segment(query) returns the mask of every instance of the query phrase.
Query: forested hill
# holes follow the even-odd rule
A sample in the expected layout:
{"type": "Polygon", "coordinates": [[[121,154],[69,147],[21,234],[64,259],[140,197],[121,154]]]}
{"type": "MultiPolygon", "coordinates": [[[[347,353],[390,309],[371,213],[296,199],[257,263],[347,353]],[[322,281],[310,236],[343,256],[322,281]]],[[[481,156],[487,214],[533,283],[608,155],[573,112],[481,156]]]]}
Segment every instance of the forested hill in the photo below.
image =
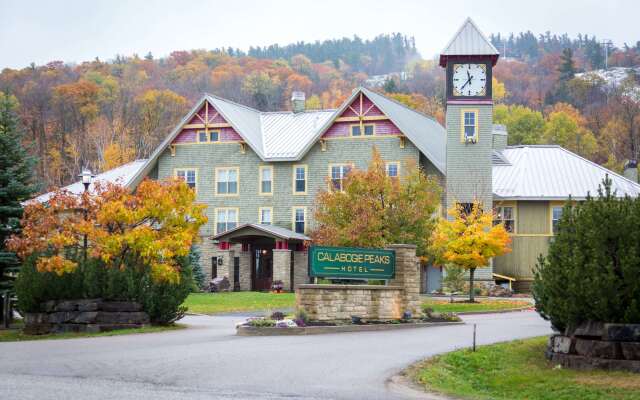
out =
{"type": "Polygon", "coordinates": [[[370,75],[386,74],[392,72],[398,72],[403,70],[408,62],[419,58],[414,37],[408,37],[399,33],[389,35],[380,35],[371,40],[363,40],[355,35],[353,39],[347,38],[333,40],[317,41],[313,43],[300,42],[281,47],[276,44],[263,47],[251,47],[248,52],[249,56],[258,58],[279,59],[277,58],[289,59],[298,54],[303,54],[313,62],[323,62],[329,60],[333,62],[335,66],[339,67],[340,63],[346,63],[356,71],[364,72],[370,75]]]}
{"type": "MultiPolygon", "coordinates": [[[[263,110],[288,109],[291,92],[298,89],[307,93],[307,108],[336,108],[359,85],[372,84],[371,75],[383,73],[389,75],[381,90],[410,106],[443,121],[444,72],[434,60],[420,60],[413,38],[398,34],[379,36],[371,40],[341,39],[281,46],[254,47],[245,52],[235,49],[176,51],[165,57],[118,56],[112,61],[95,60],[73,65],[56,60],[45,65],[33,65],[20,69],[5,69],[0,72],[0,90],[16,96],[25,142],[38,160],[37,177],[43,188],[68,184],[75,179],[82,166],[88,165],[95,171],[102,171],[134,159],[147,157],[201,95],[208,92],[263,110]],[[406,74],[388,74],[402,71],[406,74]]],[[[506,40],[507,58],[500,61],[494,71],[494,93],[496,104],[496,122],[508,125],[510,143],[557,143],[595,161],[619,170],[626,159],[638,157],[640,111],[635,70],[616,70],[616,76],[628,76],[612,87],[603,77],[607,74],[578,74],[598,67],[605,60],[598,58],[602,43],[594,37],[580,36],[574,40],[564,35],[534,35],[528,32],[504,38],[493,34],[493,42],[501,51],[506,40]]],[[[640,47],[608,48],[608,66],[627,67],[640,65],[640,47]]]]}

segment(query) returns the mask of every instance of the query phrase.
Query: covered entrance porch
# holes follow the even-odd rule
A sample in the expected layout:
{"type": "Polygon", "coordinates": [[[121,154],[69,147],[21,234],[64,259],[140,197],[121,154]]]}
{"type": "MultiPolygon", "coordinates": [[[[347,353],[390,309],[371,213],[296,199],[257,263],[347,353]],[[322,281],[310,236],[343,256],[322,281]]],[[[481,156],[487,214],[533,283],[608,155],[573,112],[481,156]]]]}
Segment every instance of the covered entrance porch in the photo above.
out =
{"type": "Polygon", "coordinates": [[[307,283],[307,262],[306,247],[311,239],[305,235],[280,227],[261,224],[244,224],[225,232],[215,235],[212,239],[217,242],[219,256],[217,276],[227,276],[234,290],[254,290],[258,291],[271,290],[274,282],[281,281],[283,290],[288,291],[293,291],[296,284],[307,283]]]}

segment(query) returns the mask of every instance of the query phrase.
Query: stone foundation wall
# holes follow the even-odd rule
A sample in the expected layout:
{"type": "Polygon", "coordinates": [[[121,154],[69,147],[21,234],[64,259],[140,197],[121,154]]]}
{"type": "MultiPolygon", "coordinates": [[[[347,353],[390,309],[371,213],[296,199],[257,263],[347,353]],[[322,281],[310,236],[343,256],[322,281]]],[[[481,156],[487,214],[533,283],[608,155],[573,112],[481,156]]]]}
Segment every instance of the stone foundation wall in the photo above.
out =
{"type": "Polygon", "coordinates": [[[285,249],[273,249],[273,269],[272,282],[282,281],[284,291],[291,291],[291,259],[292,251],[285,249]]]}
{"type": "Polygon", "coordinates": [[[598,322],[586,322],[577,327],[570,335],[554,335],[550,337],[546,354],[548,359],[565,367],[587,370],[596,369],[619,370],[626,370],[640,373],[640,324],[613,324],[598,322]]]}
{"type": "Polygon", "coordinates": [[[293,253],[294,261],[294,291],[300,285],[309,283],[308,266],[308,251],[296,251],[293,253]]]}
{"type": "Polygon", "coordinates": [[[41,307],[42,313],[25,313],[25,334],[40,334],[66,332],[97,332],[133,328],[139,328],[149,324],[149,317],[140,304],[134,302],[106,301],[99,299],[84,299],[80,300],[51,301],[43,303],[41,307]]]}
{"type": "Polygon", "coordinates": [[[403,288],[395,286],[358,285],[299,285],[296,291],[296,306],[305,310],[312,321],[328,321],[349,320],[354,315],[366,319],[385,320],[400,319],[404,311],[403,304],[403,288]]]}

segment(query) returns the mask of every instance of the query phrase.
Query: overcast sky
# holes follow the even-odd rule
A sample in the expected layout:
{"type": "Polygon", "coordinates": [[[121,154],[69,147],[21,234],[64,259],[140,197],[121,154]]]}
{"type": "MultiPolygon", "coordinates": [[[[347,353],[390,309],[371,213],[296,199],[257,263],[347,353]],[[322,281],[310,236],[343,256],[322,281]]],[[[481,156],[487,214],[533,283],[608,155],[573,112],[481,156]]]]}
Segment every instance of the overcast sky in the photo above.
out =
{"type": "Polygon", "coordinates": [[[30,63],[42,64],[54,60],[81,62],[99,57],[104,60],[112,59],[116,54],[131,55],[136,53],[142,56],[150,51],[156,56],[165,56],[174,50],[233,46],[246,50],[250,45],[286,44],[300,40],[311,41],[357,35],[366,39],[382,33],[398,32],[415,36],[418,49],[424,57],[431,57],[439,52],[468,15],[472,18],[486,34],[524,31],[566,33],[572,36],[583,33],[613,40],[616,45],[633,44],[640,39],[640,0],[537,0],[533,1],[497,0],[387,0],[383,1],[369,0],[296,0],[292,1],[246,0],[191,0],[187,1],[169,0],[58,0],[46,1],[24,0],[0,0],[0,69],[25,67],[30,63]]]}

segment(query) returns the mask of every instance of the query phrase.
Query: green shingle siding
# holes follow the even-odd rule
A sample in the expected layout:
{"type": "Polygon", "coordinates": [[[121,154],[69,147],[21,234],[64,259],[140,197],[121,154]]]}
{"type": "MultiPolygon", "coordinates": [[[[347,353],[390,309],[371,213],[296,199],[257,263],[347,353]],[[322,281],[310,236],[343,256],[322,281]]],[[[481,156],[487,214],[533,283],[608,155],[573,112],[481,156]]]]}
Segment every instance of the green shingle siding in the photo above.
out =
{"type": "Polygon", "coordinates": [[[316,195],[321,190],[326,190],[330,163],[352,163],[359,169],[366,169],[371,158],[372,149],[375,144],[384,161],[401,161],[401,173],[405,172],[409,159],[416,163],[419,159],[419,150],[408,140],[404,148],[400,148],[400,138],[394,137],[338,139],[326,141],[326,151],[321,151],[320,144],[315,144],[301,161],[264,163],[249,147],[242,155],[239,143],[221,144],[210,144],[176,145],[176,155],[172,157],[168,149],[160,157],[158,164],[158,178],[162,179],[173,175],[175,168],[194,168],[198,169],[197,200],[208,205],[207,213],[209,221],[200,234],[207,236],[213,235],[215,219],[214,210],[219,207],[237,207],[239,211],[239,223],[258,223],[258,207],[273,207],[273,224],[290,229],[292,228],[292,207],[297,206],[307,206],[308,227],[312,227],[312,218],[316,195]],[[215,171],[216,167],[239,167],[239,196],[215,196],[215,171]],[[307,164],[307,195],[293,195],[293,165],[307,164]],[[259,195],[259,169],[261,165],[273,165],[273,195],[269,196],[259,195]]]}

